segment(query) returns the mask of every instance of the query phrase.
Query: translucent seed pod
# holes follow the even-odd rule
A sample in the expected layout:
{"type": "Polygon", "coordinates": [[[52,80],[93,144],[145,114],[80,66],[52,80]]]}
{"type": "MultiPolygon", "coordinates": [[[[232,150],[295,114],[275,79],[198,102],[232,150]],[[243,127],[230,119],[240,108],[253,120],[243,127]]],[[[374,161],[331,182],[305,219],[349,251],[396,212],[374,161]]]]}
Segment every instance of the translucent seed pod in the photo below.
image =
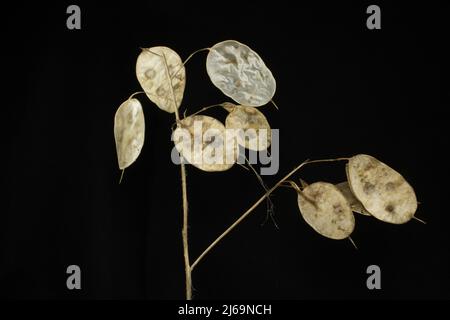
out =
{"type": "Polygon", "coordinates": [[[207,72],[213,84],[218,88],[226,95],[241,105],[257,107],[264,105],[271,101],[276,91],[276,82],[271,72],[267,67],[259,55],[247,46],[235,40],[228,40],[216,44],[211,48],[208,54],[206,64],[207,72]]]}
{"type": "Polygon", "coordinates": [[[414,217],[417,207],[417,201],[415,193],[413,189],[403,177],[396,171],[372,156],[361,154],[355,156],[350,159],[347,165],[347,175],[350,188],[355,196],[372,216],[383,221],[395,224],[400,224],[405,223],[414,217]]]}
{"type": "Polygon", "coordinates": [[[136,75],[139,82],[144,91],[150,100],[154,103],[161,109],[167,112],[171,113],[175,112],[175,108],[179,108],[182,101],[186,82],[186,75],[182,60],[176,52],[167,47],[158,46],[145,49],[143,49],[137,60],[136,67],[136,75]],[[175,104],[172,93],[172,88],[175,98],[175,104]]]}
{"type": "Polygon", "coordinates": [[[355,221],[354,216],[349,204],[344,196],[333,184],[322,182],[317,182],[306,186],[303,190],[303,195],[299,193],[298,198],[298,204],[301,214],[307,223],[316,231],[320,234],[326,237],[337,240],[344,239],[350,236],[354,229],[355,225],[355,221]]]}
{"type": "Polygon", "coordinates": [[[131,165],[138,157],[144,144],[145,130],[145,120],[141,104],[137,99],[133,98],[122,103],[116,112],[114,122],[114,132],[119,168],[122,170],[131,165]]]}

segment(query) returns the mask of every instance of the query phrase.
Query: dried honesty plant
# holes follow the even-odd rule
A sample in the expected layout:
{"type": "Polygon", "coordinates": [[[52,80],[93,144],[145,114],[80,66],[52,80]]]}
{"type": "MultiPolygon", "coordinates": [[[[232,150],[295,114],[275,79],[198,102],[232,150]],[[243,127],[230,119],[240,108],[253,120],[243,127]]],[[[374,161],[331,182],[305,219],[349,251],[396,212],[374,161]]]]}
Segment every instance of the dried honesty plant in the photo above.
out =
{"type": "Polygon", "coordinates": [[[360,154],[347,159],[343,158],[339,160],[348,160],[346,167],[348,181],[334,185],[322,182],[317,182],[309,185],[301,179],[302,190],[292,181],[288,182],[298,193],[298,203],[301,214],[307,223],[316,231],[326,237],[333,239],[341,239],[348,238],[353,242],[349,235],[353,232],[355,222],[352,211],[367,216],[372,216],[382,221],[397,224],[407,223],[411,218],[424,222],[414,216],[417,208],[417,200],[413,189],[401,175],[390,167],[369,155],[360,154]]]}
{"type": "Polygon", "coordinates": [[[174,146],[180,157],[183,217],[182,233],[185,274],[186,299],[192,299],[192,272],[199,262],[230,232],[265,200],[271,204],[270,195],[280,187],[289,187],[297,193],[297,204],[306,223],[323,236],[337,240],[350,238],[356,223],[353,211],[391,223],[404,223],[413,218],[417,207],[416,197],[413,189],[399,173],[371,156],[359,155],[349,158],[344,158],[306,161],[300,164],[269,189],[248,161],[248,165],[264,188],[264,194],[231,225],[221,234],[191,263],[189,253],[186,163],[206,172],[216,172],[230,170],[239,161],[241,148],[256,151],[266,151],[273,143],[270,124],[258,107],[271,103],[278,109],[273,99],[276,89],[275,78],[260,56],[249,47],[235,40],[227,40],[193,53],[183,62],[179,55],[169,47],[159,46],[142,49],[136,64],[136,76],[143,90],[134,94],[118,108],[114,121],[114,132],[119,168],[123,173],[138,157],[143,146],[145,133],[145,121],[141,103],[134,96],[143,92],[159,109],[175,115],[175,128],[172,135],[174,146]],[[215,104],[201,108],[193,114],[181,117],[179,110],[183,99],[186,82],[186,64],[195,54],[207,50],[206,69],[212,84],[233,101],[215,104]],[[346,167],[347,181],[335,185],[325,182],[315,182],[309,185],[303,181],[300,187],[290,178],[307,164],[338,161],[349,161],[346,167]],[[218,105],[228,112],[224,123],[214,117],[198,114],[218,105]]]}

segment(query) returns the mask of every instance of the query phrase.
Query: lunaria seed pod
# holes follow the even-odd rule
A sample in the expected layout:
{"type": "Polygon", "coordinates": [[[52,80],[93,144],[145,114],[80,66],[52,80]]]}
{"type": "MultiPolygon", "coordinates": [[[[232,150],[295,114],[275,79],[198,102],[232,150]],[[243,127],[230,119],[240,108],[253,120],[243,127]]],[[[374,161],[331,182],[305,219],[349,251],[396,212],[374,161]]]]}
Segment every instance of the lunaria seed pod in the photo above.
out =
{"type": "Polygon", "coordinates": [[[141,104],[137,99],[133,98],[122,103],[116,112],[114,120],[114,132],[119,168],[122,170],[131,165],[138,157],[144,144],[145,130],[145,123],[144,116],[141,104]]]}
{"type": "Polygon", "coordinates": [[[237,160],[238,154],[238,149],[235,137],[231,134],[227,134],[224,125],[219,121],[212,117],[200,115],[196,115],[185,118],[181,120],[177,128],[174,132],[172,138],[175,144],[176,149],[185,160],[201,170],[211,172],[224,171],[230,169],[237,160]]]}
{"type": "Polygon", "coordinates": [[[400,224],[405,223],[414,217],[417,207],[417,201],[415,193],[413,189],[403,177],[396,171],[370,155],[360,154],[350,158],[346,168],[348,181],[351,189],[356,198],[361,202],[364,207],[372,216],[383,221],[395,224],[400,224]]]}
{"type": "Polygon", "coordinates": [[[271,101],[276,91],[276,82],[271,72],[267,67],[259,55],[247,46],[235,40],[228,40],[216,44],[211,48],[208,54],[206,64],[207,72],[213,84],[223,92],[227,96],[231,98],[239,104],[243,105],[256,107],[264,105],[271,101]]]}
{"type": "Polygon", "coordinates": [[[271,140],[271,128],[265,116],[260,111],[253,107],[243,106],[238,105],[231,108],[227,105],[227,110],[230,109],[230,112],[226,119],[225,123],[226,129],[234,129],[236,134],[238,144],[250,150],[259,151],[265,150],[270,146],[271,140]]]}
{"type": "Polygon", "coordinates": [[[182,101],[186,82],[186,75],[182,60],[176,52],[167,47],[158,46],[149,48],[143,49],[137,60],[136,67],[136,75],[139,82],[144,91],[150,100],[154,103],[161,109],[167,112],[171,113],[175,112],[175,108],[179,108],[182,101]],[[175,98],[175,104],[172,93],[172,88],[175,98]]]}
{"type": "Polygon", "coordinates": [[[350,236],[354,229],[355,225],[355,221],[353,213],[348,202],[342,193],[332,184],[324,182],[316,182],[305,187],[302,192],[298,194],[298,204],[301,214],[307,223],[316,231],[320,234],[326,237],[337,240],[344,239],[350,236]]]}

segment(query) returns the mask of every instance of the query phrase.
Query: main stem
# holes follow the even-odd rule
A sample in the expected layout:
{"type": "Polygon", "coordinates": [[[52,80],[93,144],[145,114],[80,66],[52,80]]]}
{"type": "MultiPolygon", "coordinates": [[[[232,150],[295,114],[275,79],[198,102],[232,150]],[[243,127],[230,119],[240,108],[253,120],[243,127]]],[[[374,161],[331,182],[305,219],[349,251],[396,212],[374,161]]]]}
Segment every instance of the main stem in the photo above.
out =
{"type": "Polygon", "coordinates": [[[185,277],[186,295],[186,299],[191,301],[192,297],[192,285],[191,270],[189,256],[188,233],[188,208],[187,193],[186,170],[185,164],[181,162],[181,175],[182,187],[183,209],[183,224],[182,233],[183,249],[185,269],[185,277]]]}
{"type": "MultiPolygon", "coordinates": [[[[185,270],[185,281],[186,299],[191,301],[192,297],[192,283],[191,270],[189,256],[188,231],[188,211],[187,188],[186,169],[185,165],[182,160],[180,165],[181,171],[182,196],[183,210],[183,221],[182,234],[183,250],[185,270]]],[[[170,88],[174,104],[174,111],[177,124],[179,123],[180,119],[175,96],[173,88],[172,79],[169,72],[166,58],[164,54],[163,55],[165,64],[166,74],[170,81],[170,88]]]]}

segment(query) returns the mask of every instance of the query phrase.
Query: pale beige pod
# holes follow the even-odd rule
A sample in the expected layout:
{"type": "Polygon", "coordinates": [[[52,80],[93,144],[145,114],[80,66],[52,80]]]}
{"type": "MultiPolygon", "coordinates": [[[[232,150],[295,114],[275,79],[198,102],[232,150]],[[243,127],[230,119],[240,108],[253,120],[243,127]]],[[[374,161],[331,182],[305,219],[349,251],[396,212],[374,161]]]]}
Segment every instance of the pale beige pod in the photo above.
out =
{"type": "Polygon", "coordinates": [[[352,192],[370,214],[376,218],[389,223],[398,224],[405,223],[414,217],[417,207],[417,200],[414,190],[400,174],[382,162],[371,156],[362,154],[351,157],[347,165],[347,175],[349,184],[352,192]]]}
{"type": "Polygon", "coordinates": [[[265,116],[260,111],[253,107],[237,105],[232,108],[228,106],[226,107],[230,112],[226,119],[225,123],[226,129],[234,129],[236,134],[238,144],[250,150],[259,151],[265,150],[270,146],[271,140],[271,128],[265,116]]]}
{"type": "Polygon", "coordinates": [[[131,165],[138,157],[144,144],[145,130],[145,120],[141,104],[137,99],[133,98],[123,102],[116,112],[114,120],[114,132],[119,168],[122,170],[131,165]]]}
{"type": "Polygon", "coordinates": [[[259,55],[247,46],[235,40],[228,40],[216,44],[210,49],[207,57],[206,64],[207,72],[213,84],[223,92],[227,96],[231,98],[239,104],[243,105],[256,107],[264,105],[271,101],[276,91],[276,81],[271,72],[267,67],[259,55]]]}
{"type": "Polygon", "coordinates": [[[306,186],[303,190],[303,197],[300,193],[298,196],[298,203],[301,214],[307,223],[317,232],[326,237],[337,240],[344,239],[350,236],[354,229],[355,225],[355,221],[353,213],[348,202],[342,193],[332,184],[324,182],[317,182],[306,186]]]}
{"type": "Polygon", "coordinates": [[[231,168],[237,160],[238,154],[238,149],[235,137],[233,135],[227,134],[224,125],[216,119],[208,116],[200,115],[196,115],[185,118],[181,120],[177,128],[174,132],[172,138],[175,144],[176,149],[187,162],[204,171],[210,172],[225,171],[231,168]]]}
{"type": "Polygon", "coordinates": [[[167,47],[158,46],[149,48],[143,49],[137,60],[136,67],[136,75],[139,82],[144,91],[150,100],[156,104],[159,108],[167,112],[171,113],[175,112],[175,108],[179,108],[183,98],[186,81],[186,75],[182,60],[176,52],[167,47]],[[175,104],[172,93],[172,88],[175,98],[175,104]]]}
{"type": "MultiPolygon", "coordinates": [[[[346,199],[350,206],[353,212],[368,216],[372,216],[370,214],[364,207],[361,203],[355,196],[351,190],[349,183],[347,181],[336,184],[335,185],[337,188],[343,195],[346,199]]],[[[300,181],[302,188],[306,188],[309,184],[301,178],[300,181]]]]}
{"type": "Polygon", "coordinates": [[[365,209],[361,202],[356,198],[351,189],[348,182],[347,181],[340,183],[336,184],[336,186],[341,192],[347,200],[353,212],[356,212],[363,215],[370,216],[371,216],[369,212],[365,209]]]}

